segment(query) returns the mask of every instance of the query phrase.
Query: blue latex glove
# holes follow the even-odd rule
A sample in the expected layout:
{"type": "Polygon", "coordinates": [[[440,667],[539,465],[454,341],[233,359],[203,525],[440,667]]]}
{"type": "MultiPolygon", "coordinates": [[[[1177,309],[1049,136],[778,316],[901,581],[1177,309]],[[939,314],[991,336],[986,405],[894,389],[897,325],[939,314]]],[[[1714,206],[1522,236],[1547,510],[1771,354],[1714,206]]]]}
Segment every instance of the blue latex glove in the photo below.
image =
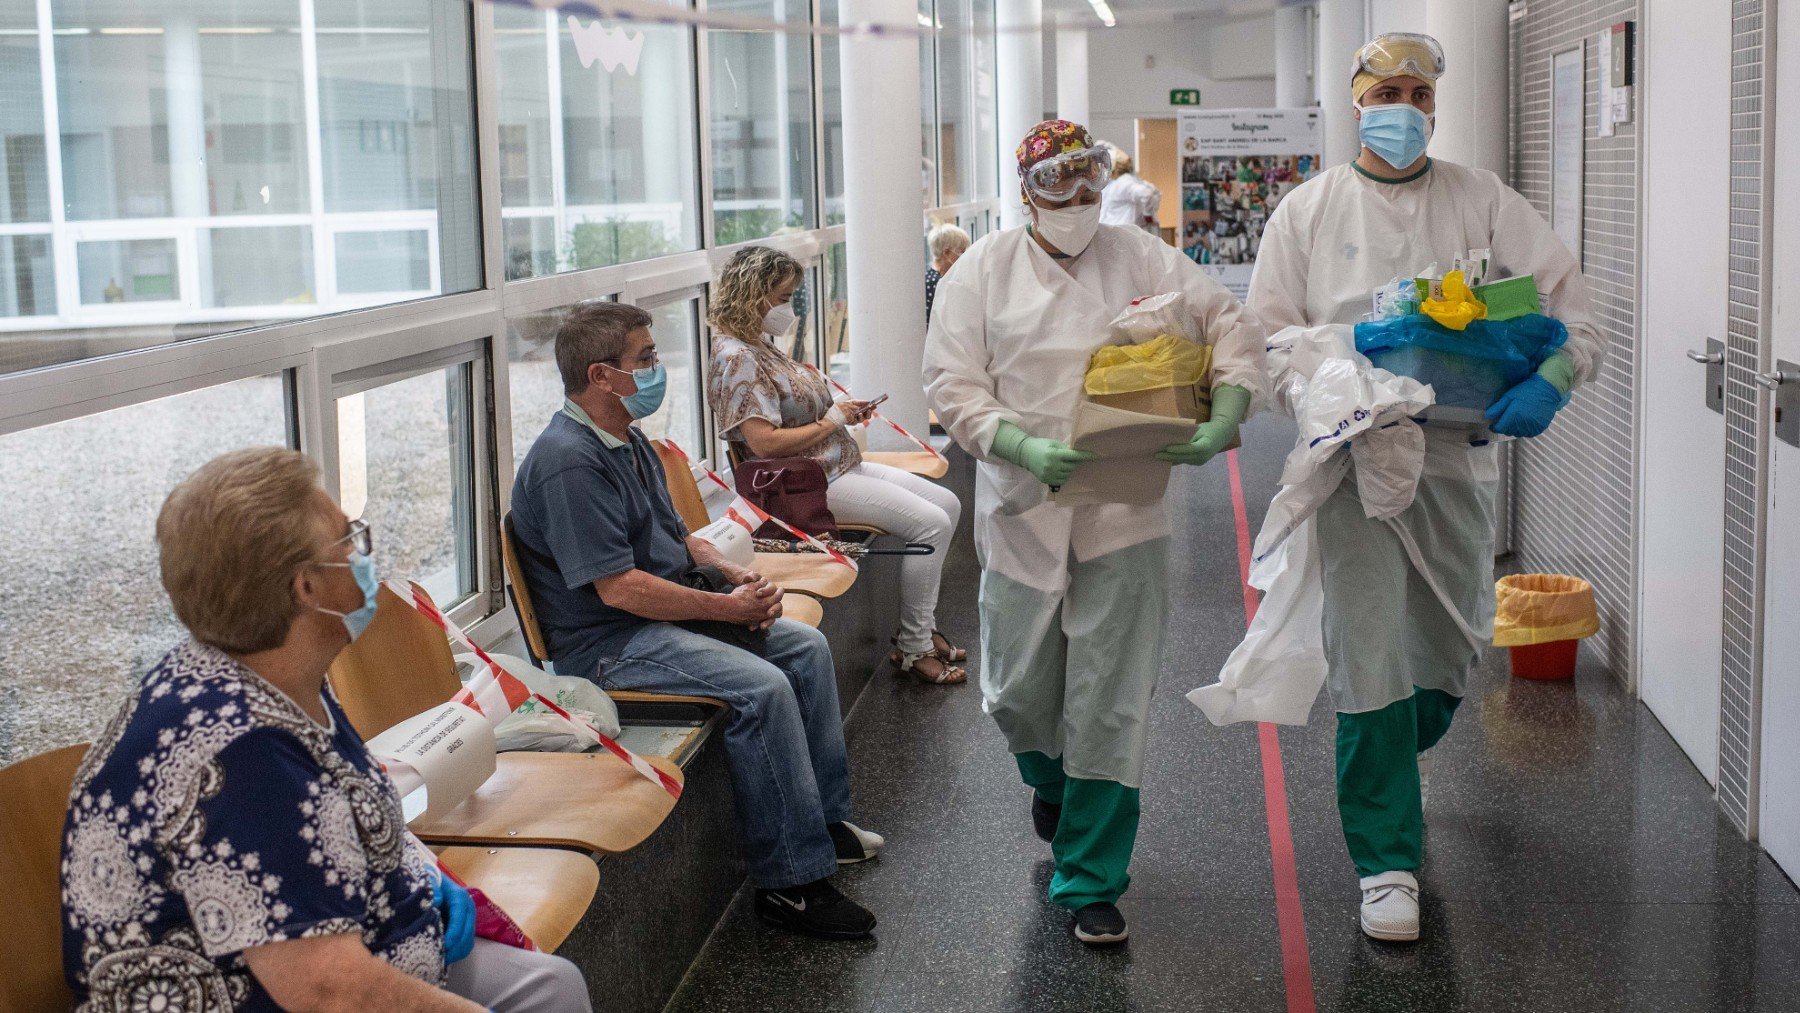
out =
{"type": "Polygon", "coordinates": [[[446,965],[453,964],[465,958],[471,953],[475,939],[476,910],[472,897],[466,889],[439,871],[435,876],[433,888],[433,904],[438,909],[444,925],[444,948],[446,965]]]}
{"type": "Polygon", "coordinates": [[[1494,432],[1501,435],[1528,438],[1540,435],[1549,427],[1555,415],[1568,401],[1568,397],[1542,375],[1535,374],[1505,392],[1484,412],[1494,432]]]}

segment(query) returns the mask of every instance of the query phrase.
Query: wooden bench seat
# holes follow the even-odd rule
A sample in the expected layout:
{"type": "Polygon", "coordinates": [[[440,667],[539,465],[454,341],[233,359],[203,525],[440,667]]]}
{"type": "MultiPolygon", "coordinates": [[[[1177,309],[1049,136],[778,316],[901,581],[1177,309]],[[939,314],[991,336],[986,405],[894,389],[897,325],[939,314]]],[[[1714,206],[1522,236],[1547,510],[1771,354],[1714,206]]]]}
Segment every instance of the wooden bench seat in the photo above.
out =
{"type": "Polygon", "coordinates": [[[453,846],[434,849],[443,865],[465,883],[480,890],[512,918],[543,952],[553,953],[581,921],[598,890],[599,870],[595,860],[574,851],[542,848],[453,846]]]}

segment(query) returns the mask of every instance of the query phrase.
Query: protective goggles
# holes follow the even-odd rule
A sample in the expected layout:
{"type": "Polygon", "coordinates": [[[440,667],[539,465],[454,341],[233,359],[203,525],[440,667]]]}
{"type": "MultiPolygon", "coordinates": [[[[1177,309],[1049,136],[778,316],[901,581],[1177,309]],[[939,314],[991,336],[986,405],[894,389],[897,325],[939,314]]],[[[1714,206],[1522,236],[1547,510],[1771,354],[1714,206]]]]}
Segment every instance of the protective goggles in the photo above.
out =
{"type": "Polygon", "coordinates": [[[1409,33],[1391,33],[1380,36],[1361,47],[1356,54],[1353,75],[1366,73],[1381,79],[1406,76],[1435,82],[1445,71],[1445,57],[1439,42],[1428,35],[1409,33]]]}
{"type": "Polygon", "coordinates": [[[1023,182],[1026,192],[1032,196],[1051,201],[1070,201],[1084,188],[1097,193],[1104,189],[1112,176],[1112,154],[1104,147],[1093,147],[1064,153],[1038,162],[1025,171],[1023,182]]]}

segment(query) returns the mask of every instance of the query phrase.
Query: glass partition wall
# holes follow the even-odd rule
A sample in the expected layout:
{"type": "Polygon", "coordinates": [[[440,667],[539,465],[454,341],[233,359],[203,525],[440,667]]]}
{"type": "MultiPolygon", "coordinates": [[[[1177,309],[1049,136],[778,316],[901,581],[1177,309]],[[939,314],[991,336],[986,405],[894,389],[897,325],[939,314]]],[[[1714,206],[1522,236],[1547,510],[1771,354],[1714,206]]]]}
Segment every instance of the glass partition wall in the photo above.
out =
{"type": "MultiPolygon", "coordinates": [[[[415,580],[479,639],[509,630],[496,537],[515,466],[562,400],[553,336],[567,307],[586,299],[622,299],[647,307],[670,380],[668,403],[643,428],[700,449],[713,441],[702,392],[710,337],[703,322],[716,249],[755,241],[782,246],[808,266],[793,352],[841,372],[849,357],[842,106],[838,36],[595,22],[590,16],[465,0],[17,0],[0,5],[0,455],[25,496],[0,524],[0,552],[41,563],[0,579],[0,763],[94,735],[132,679],[182,635],[155,576],[154,516],[169,488],[204,461],[238,446],[293,445],[319,460],[327,489],[373,524],[381,576],[415,580]]],[[[922,204],[930,217],[985,222],[995,198],[992,0],[923,0],[924,48],[922,204]]],[[[798,25],[838,23],[838,0],[707,0],[707,9],[798,25]]]]}

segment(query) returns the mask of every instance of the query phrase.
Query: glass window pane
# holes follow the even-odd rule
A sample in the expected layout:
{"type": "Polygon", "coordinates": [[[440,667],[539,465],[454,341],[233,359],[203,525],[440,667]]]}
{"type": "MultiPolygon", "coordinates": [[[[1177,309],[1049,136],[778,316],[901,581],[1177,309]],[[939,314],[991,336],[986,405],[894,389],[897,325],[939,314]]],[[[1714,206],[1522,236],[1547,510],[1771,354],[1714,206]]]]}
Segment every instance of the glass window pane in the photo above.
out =
{"type": "MultiPolygon", "coordinates": [[[[777,32],[710,31],[709,36],[715,229],[719,246],[765,238],[782,230],[811,228],[814,222],[811,99],[811,43],[809,37],[777,32]]],[[[708,4],[709,11],[801,24],[810,23],[810,0],[720,0],[708,4]]]]}
{"type": "Polygon", "coordinates": [[[0,224],[47,221],[49,216],[48,183],[39,48],[34,4],[15,2],[0,5],[0,67],[0,224]]]}
{"type": "MultiPolygon", "coordinates": [[[[922,142],[922,185],[924,208],[929,209],[938,206],[936,190],[937,156],[935,140],[937,113],[937,61],[933,33],[929,31],[920,40],[920,95],[922,142]]],[[[934,0],[919,0],[918,7],[920,26],[934,26],[934,0]]]]}
{"type": "Polygon", "coordinates": [[[346,514],[370,522],[378,568],[385,577],[417,581],[445,609],[476,592],[478,571],[474,538],[473,431],[471,420],[471,366],[460,364],[337,399],[340,502],[346,514]]]}
{"type": "Polygon", "coordinates": [[[219,0],[185,3],[120,4],[97,0],[59,0],[53,7],[64,182],[68,217],[73,220],[280,213],[306,210],[308,200],[304,116],[305,107],[298,5],[270,2],[240,4],[219,0]]]}
{"type": "Polygon", "coordinates": [[[632,262],[696,249],[699,245],[692,31],[686,28],[589,21],[587,15],[495,6],[500,61],[502,198],[505,208],[549,208],[553,215],[505,233],[509,279],[632,262]]]}
{"type": "MultiPolygon", "coordinates": [[[[821,73],[825,193],[825,206],[822,225],[844,224],[845,219],[844,134],[841,71],[841,40],[837,34],[820,36],[819,45],[821,73]]],[[[823,25],[837,24],[839,19],[839,0],[820,0],[820,18],[823,25]]]]}
{"type": "Polygon", "coordinates": [[[847,276],[847,243],[837,243],[826,250],[824,260],[825,287],[824,328],[824,354],[830,374],[841,383],[849,383],[848,289],[847,276]]]}
{"type": "Polygon", "coordinates": [[[44,366],[405,299],[477,289],[483,281],[472,91],[472,5],[435,0],[143,0],[55,0],[48,23],[38,25],[35,2],[0,2],[0,224],[26,227],[0,240],[0,317],[44,317],[42,330],[0,330],[0,372],[44,366]],[[55,121],[67,223],[50,223],[44,127],[55,121]],[[43,93],[43,52],[51,54],[54,87],[43,93]],[[50,251],[73,248],[73,263],[55,269],[50,251]],[[129,316],[105,307],[114,301],[139,304],[129,316]],[[342,237],[393,232],[376,241],[342,237]]]}
{"type": "Polygon", "coordinates": [[[212,293],[207,305],[220,306],[307,305],[315,302],[313,279],[313,255],[310,229],[302,226],[216,229],[209,231],[212,293]]]}
{"type": "Polygon", "coordinates": [[[248,379],[0,437],[0,454],[11,480],[7,517],[0,529],[0,553],[15,563],[0,571],[0,764],[97,736],[137,676],[184,636],[159,582],[153,523],[169,490],[200,465],[226,451],[248,446],[290,444],[285,378],[277,375],[248,379]]]}
{"type": "Polygon", "coordinates": [[[340,293],[422,293],[431,290],[430,234],[423,230],[394,230],[375,232],[344,232],[335,236],[335,252],[340,293]]]}
{"type": "MultiPolygon", "coordinates": [[[[54,314],[56,299],[53,259],[48,235],[31,235],[0,238],[0,318],[54,314]]],[[[9,372],[13,367],[7,363],[8,345],[0,341],[0,373],[9,372]]]]}
{"type": "Polygon", "coordinates": [[[177,242],[172,237],[138,240],[81,242],[77,246],[77,261],[82,303],[90,305],[132,302],[164,302],[180,300],[179,272],[177,242]]]}
{"type": "Polygon", "coordinates": [[[939,122],[936,131],[939,197],[941,205],[954,205],[975,199],[972,187],[974,168],[971,158],[973,151],[973,72],[970,59],[972,41],[968,34],[972,26],[970,0],[937,0],[937,19],[941,29],[937,37],[939,122]]]}
{"type": "Polygon", "coordinates": [[[973,180],[970,190],[975,200],[996,197],[1000,191],[997,158],[998,139],[995,42],[996,13],[994,0],[971,0],[972,23],[976,32],[971,37],[972,67],[972,118],[974,134],[970,163],[973,170],[973,180]]]}
{"type": "MultiPolygon", "coordinates": [[[[520,315],[509,319],[509,382],[513,453],[516,467],[565,400],[556,360],[553,339],[569,307],[520,315]]],[[[671,436],[692,453],[700,447],[699,380],[695,368],[700,340],[698,300],[682,300],[649,309],[652,334],[660,361],[668,373],[667,395],[663,407],[637,425],[653,440],[671,436]]]]}

